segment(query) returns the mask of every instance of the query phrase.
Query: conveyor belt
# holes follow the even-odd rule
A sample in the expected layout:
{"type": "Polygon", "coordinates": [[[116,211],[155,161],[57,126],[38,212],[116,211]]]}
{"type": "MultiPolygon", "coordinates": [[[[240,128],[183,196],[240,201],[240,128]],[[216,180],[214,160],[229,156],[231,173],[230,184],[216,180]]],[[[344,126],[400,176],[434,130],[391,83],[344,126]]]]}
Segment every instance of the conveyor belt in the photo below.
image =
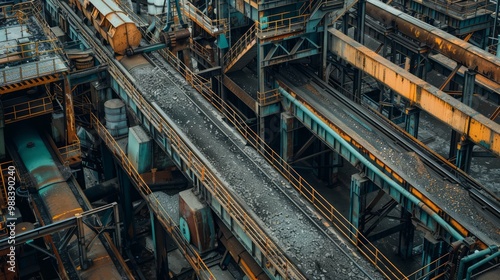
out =
{"type": "MultiPolygon", "coordinates": [[[[405,136],[395,133],[394,128],[380,120],[372,114],[367,113],[365,109],[349,100],[331,88],[309,72],[286,69],[280,70],[288,72],[279,74],[278,78],[280,82],[288,87],[304,102],[313,108],[321,115],[344,131],[370,153],[375,156],[412,186],[433,202],[443,211],[451,216],[470,232],[486,244],[500,244],[500,229],[497,221],[492,221],[486,218],[483,213],[476,209],[467,189],[457,185],[457,181],[462,185],[465,178],[462,173],[460,178],[436,165],[429,165],[429,163],[437,160],[420,151],[419,147],[405,136]]],[[[468,187],[474,189],[473,196],[481,196],[481,189],[470,179],[468,187]]],[[[491,197],[484,202],[493,205],[493,212],[498,212],[498,202],[496,197],[491,197]]]]}
{"type": "MultiPolygon", "coordinates": [[[[210,166],[245,208],[249,215],[258,221],[265,231],[281,248],[294,264],[301,264],[303,273],[310,279],[315,275],[325,274],[326,279],[342,279],[345,275],[337,264],[345,264],[344,270],[350,267],[353,258],[342,254],[331,254],[329,258],[324,258],[324,252],[334,252],[338,250],[333,240],[329,240],[313,221],[278,188],[277,183],[283,184],[286,180],[278,175],[270,176],[269,172],[265,172],[253,161],[258,159],[255,155],[251,156],[245,150],[245,142],[224,124],[208,103],[200,96],[188,87],[184,79],[174,72],[169,65],[162,64],[165,72],[151,65],[146,65],[132,69],[131,74],[136,80],[135,84],[138,88],[150,102],[156,102],[186,137],[186,141],[197,147],[200,154],[209,161],[210,166]],[[183,90],[176,86],[181,85],[183,90]]],[[[359,276],[364,273],[358,269],[354,269],[359,276]]],[[[353,263],[362,263],[360,259],[353,263]]],[[[159,59],[155,59],[157,63],[161,63],[159,59]]],[[[370,267],[365,262],[364,267],[370,267]]],[[[270,166],[266,170],[273,170],[270,166]]],[[[367,276],[372,277],[370,272],[367,276]]]]}
{"type": "MultiPolygon", "coordinates": [[[[109,63],[109,69],[113,78],[117,80],[127,92],[128,97],[132,100],[154,127],[162,126],[162,132],[165,126],[176,128],[175,137],[181,137],[183,142],[188,144],[195,156],[209,159],[205,163],[219,178],[233,195],[232,198],[247,209],[247,217],[253,217],[271,238],[281,249],[270,253],[285,254],[291,262],[285,262],[285,272],[294,272],[292,262],[300,265],[302,273],[287,276],[300,279],[322,275],[327,279],[335,279],[352,278],[345,275],[346,270],[361,278],[380,277],[373,267],[357,257],[353,257],[351,252],[347,254],[342,253],[344,245],[338,246],[335,241],[322,231],[309,215],[305,214],[299,207],[288,201],[286,196],[277,188],[276,181],[281,184],[285,181],[282,177],[270,178],[243,152],[245,144],[239,137],[228,131],[227,126],[222,123],[220,118],[207,103],[202,110],[186,97],[196,92],[181,78],[169,81],[166,75],[172,76],[175,71],[169,67],[168,72],[163,72],[151,65],[144,65],[133,69],[134,76],[129,79],[122,66],[117,67],[116,61],[110,58],[110,54],[102,55],[106,51],[91,38],[87,38],[96,51],[96,55],[100,61],[109,63]],[[143,96],[149,97],[149,102],[155,101],[162,107],[163,112],[158,111],[144,100],[143,96]],[[154,89],[141,92],[135,89],[148,88],[152,85],[157,85],[154,89]],[[360,263],[370,271],[365,272],[360,263]],[[232,135],[233,141],[224,134],[232,135]],[[181,91],[179,86],[183,86],[185,92],[181,91]],[[325,252],[332,252],[325,258],[325,252]],[[352,268],[353,264],[359,268],[352,268]]],[[[274,258],[266,251],[262,251],[264,258],[274,258]]],[[[66,5],[62,5],[70,13],[66,5]]]]}

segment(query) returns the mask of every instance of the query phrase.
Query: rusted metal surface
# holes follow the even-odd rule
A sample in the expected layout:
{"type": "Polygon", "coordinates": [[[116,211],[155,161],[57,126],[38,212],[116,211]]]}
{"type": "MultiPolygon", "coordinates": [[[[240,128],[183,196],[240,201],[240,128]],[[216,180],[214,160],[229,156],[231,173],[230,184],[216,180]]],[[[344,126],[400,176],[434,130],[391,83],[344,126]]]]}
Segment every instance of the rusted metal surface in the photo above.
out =
{"type": "Polygon", "coordinates": [[[376,0],[366,0],[366,14],[385,25],[393,27],[404,34],[425,44],[437,51],[463,65],[497,82],[500,82],[500,59],[491,54],[444,31],[438,28],[423,22],[405,13],[376,0]]]}
{"type": "Polygon", "coordinates": [[[435,117],[445,123],[458,132],[469,136],[470,140],[492,152],[498,156],[500,155],[500,125],[490,120],[486,117],[435,87],[420,79],[350,38],[334,28],[328,30],[331,34],[329,46],[332,52],[341,57],[351,64],[367,73],[397,92],[402,96],[410,100],[411,103],[419,107],[435,117]]]}

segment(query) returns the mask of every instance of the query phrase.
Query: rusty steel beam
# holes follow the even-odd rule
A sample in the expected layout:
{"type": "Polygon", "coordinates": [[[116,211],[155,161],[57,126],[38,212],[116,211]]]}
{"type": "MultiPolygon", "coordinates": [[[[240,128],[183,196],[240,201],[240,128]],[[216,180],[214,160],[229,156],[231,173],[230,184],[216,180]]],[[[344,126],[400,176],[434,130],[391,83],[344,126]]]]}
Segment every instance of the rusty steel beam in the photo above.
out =
{"type": "Polygon", "coordinates": [[[414,105],[419,107],[448,125],[459,133],[466,135],[476,144],[494,153],[495,155],[500,156],[500,125],[496,123],[435,87],[408,72],[384,58],[368,48],[358,43],[341,32],[333,28],[329,29],[330,37],[329,47],[332,52],[348,62],[381,82],[402,96],[408,99],[414,105]]]}
{"type": "Polygon", "coordinates": [[[493,55],[442,30],[429,24],[423,22],[405,13],[377,0],[366,0],[366,14],[385,25],[393,27],[404,34],[425,44],[442,54],[492,80],[500,83],[500,59],[493,55]]]}

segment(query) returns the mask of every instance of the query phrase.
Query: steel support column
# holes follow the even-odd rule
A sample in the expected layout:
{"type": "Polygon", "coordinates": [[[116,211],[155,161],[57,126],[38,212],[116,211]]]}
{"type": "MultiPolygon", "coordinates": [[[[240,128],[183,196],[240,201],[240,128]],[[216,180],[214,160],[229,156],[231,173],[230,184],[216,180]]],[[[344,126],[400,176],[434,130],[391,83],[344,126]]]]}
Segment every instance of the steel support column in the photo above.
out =
{"type": "Polygon", "coordinates": [[[405,123],[405,130],[411,135],[416,138],[418,137],[419,120],[420,114],[421,109],[414,107],[410,107],[405,109],[406,118],[405,123]]]}
{"type": "Polygon", "coordinates": [[[425,275],[430,279],[437,274],[437,270],[431,273],[430,272],[440,265],[441,261],[433,263],[433,262],[447,252],[447,247],[443,241],[439,241],[429,234],[425,234],[423,244],[422,263],[422,267],[426,268],[421,272],[425,275]]]}
{"type": "Polygon", "coordinates": [[[458,144],[457,147],[456,166],[461,169],[465,172],[468,173],[470,170],[471,163],[472,159],[472,155],[474,144],[471,142],[467,140],[462,138],[458,144]]]}
{"type": "Polygon", "coordinates": [[[152,211],[150,211],[150,214],[152,230],[153,245],[155,250],[156,272],[156,279],[169,280],[170,278],[169,272],[168,255],[167,244],[168,246],[168,232],[164,228],[152,211]]]}
{"type": "Polygon", "coordinates": [[[358,231],[362,233],[365,227],[364,220],[365,211],[366,205],[366,195],[379,189],[368,179],[357,173],[351,176],[350,200],[349,217],[350,222],[357,230],[352,232],[358,231]]]}
{"type": "Polygon", "coordinates": [[[280,153],[281,157],[286,161],[288,161],[293,158],[294,136],[293,132],[294,128],[294,123],[295,119],[293,115],[292,115],[287,112],[283,112],[281,115],[281,131],[280,136],[281,140],[280,153]]]}
{"type": "MultiPolygon", "coordinates": [[[[472,153],[474,145],[472,142],[467,139],[466,135],[462,135],[459,142],[457,146],[456,162],[456,166],[468,173],[469,172],[472,159],[472,153]]],[[[466,105],[470,107],[472,104],[472,100],[474,92],[475,81],[475,77],[476,73],[470,70],[466,70],[464,74],[464,81],[462,97],[462,102],[466,105]]]]}
{"type": "MultiPolygon", "coordinates": [[[[258,82],[258,91],[262,93],[266,91],[265,86],[265,69],[262,65],[265,58],[265,51],[263,42],[260,41],[260,39],[257,39],[257,60],[258,82]]],[[[263,116],[262,117],[260,108],[259,107],[258,113],[259,115],[257,116],[259,120],[258,125],[258,133],[261,139],[265,140],[266,142],[265,135],[265,116],[263,116]]]]}
{"type": "Polygon", "coordinates": [[[132,202],[132,194],[134,189],[128,176],[121,168],[117,168],[117,175],[119,182],[120,190],[120,203],[122,212],[124,227],[125,234],[127,243],[134,239],[135,235],[135,230],[133,220],[134,211],[132,202]]]}
{"type": "MultiPolygon", "coordinates": [[[[355,35],[355,39],[359,44],[364,44],[365,15],[366,4],[365,0],[358,0],[357,4],[357,25],[355,35]]],[[[353,100],[358,103],[361,103],[362,89],[362,82],[363,72],[358,68],[354,69],[353,92],[353,100]]]]}
{"type": "Polygon", "coordinates": [[[401,209],[401,222],[403,225],[401,230],[399,233],[399,241],[398,248],[399,254],[402,259],[408,259],[412,257],[413,246],[413,242],[415,230],[415,228],[412,223],[412,216],[409,212],[404,209],[401,209]]]}
{"type": "Polygon", "coordinates": [[[321,72],[322,79],[326,82],[328,82],[329,76],[329,70],[328,72],[327,67],[328,39],[328,30],[327,26],[328,22],[327,20],[324,20],[324,26],[322,42],[322,56],[321,61],[322,65],[321,72]]]}
{"type": "Polygon", "coordinates": [[[101,154],[103,173],[103,180],[106,181],[113,179],[115,176],[115,167],[112,153],[107,149],[105,145],[101,145],[101,154]]]}

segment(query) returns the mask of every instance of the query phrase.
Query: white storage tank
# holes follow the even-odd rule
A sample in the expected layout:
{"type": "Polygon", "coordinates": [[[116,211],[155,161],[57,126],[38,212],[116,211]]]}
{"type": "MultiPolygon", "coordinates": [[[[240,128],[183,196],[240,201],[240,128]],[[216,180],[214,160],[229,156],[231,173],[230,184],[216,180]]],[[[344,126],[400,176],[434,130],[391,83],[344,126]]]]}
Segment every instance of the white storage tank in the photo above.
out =
{"type": "Polygon", "coordinates": [[[167,0],[154,0],[156,12],[155,15],[159,15],[167,12],[168,8],[167,5],[169,4],[167,0]]]}
{"type": "Polygon", "coordinates": [[[128,134],[128,130],[126,113],[126,109],[125,105],[123,101],[119,99],[112,99],[104,102],[104,107],[106,123],[106,127],[112,136],[116,137],[128,134]]]}
{"type": "Polygon", "coordinates": [[[155,0],[147,0],[147,11],[148,15],[155,15],[156,11],[155,4],[155,0]]]}

